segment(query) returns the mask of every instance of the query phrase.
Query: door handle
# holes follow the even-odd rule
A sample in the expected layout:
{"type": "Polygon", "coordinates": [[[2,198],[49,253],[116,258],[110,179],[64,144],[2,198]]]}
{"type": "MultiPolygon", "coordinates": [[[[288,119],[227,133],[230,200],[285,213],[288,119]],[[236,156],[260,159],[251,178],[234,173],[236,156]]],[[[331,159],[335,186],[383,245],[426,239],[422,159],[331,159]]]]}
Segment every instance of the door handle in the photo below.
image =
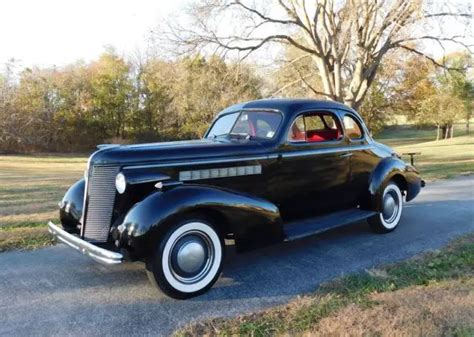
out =
{"type": "Polygon", "coordinates": [[[352,156],[352,152],[346,152],[348,153],[344,153],[339,156],[339,157],[343,158],[350,157],[352,156]]]}

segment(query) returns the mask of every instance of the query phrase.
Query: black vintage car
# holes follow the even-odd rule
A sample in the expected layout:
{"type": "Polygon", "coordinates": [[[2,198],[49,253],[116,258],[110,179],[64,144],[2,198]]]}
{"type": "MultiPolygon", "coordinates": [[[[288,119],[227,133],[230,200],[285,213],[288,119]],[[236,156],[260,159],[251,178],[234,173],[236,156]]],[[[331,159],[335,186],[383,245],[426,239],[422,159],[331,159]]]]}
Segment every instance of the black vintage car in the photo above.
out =
{"type": "Polygon", "coordinates": [[[102,263],[115,264],[125,261],[144,261],[151,281],[173,298],[187,298],[203,293],[213,285],[220,275],[225,249],[224,239],[234,239],[237,253],[262,245],[297,239],[366,218],[375,233],[392,232],[399,225],[404,199],[409,202],[417,195],[424,184],[415,168],[403,162],[392,149],[373,140],[361,118],[354,110],[336,102],[301,99],[273,99],[254,101],[232,106],[219,113],[204,137],[199,140],[131,145],[105,145],[90,156],[84,178],[69,188],[60,205],[61,227],[49,222],[49,230],[61,241],[102,263]]]}

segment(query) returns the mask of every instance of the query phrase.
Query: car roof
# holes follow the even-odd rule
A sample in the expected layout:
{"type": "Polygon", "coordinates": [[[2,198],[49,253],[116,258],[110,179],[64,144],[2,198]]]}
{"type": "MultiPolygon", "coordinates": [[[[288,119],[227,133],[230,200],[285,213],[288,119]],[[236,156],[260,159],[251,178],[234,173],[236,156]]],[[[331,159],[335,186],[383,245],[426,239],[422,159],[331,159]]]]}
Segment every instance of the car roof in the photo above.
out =
{"type": "Polygon", "coordinates": [[[278,110],[287,115],[296,114],[304,110],[313,109],[336,109],[350,111],[358,115],[354,110],[343,104],[338,102],[327,100],[306,99],[302,98],[295,99],[279,98],[273,99],[263,99],[245,102],[233,105],[220,112],[219,115],[244,109],[278,110]]]}

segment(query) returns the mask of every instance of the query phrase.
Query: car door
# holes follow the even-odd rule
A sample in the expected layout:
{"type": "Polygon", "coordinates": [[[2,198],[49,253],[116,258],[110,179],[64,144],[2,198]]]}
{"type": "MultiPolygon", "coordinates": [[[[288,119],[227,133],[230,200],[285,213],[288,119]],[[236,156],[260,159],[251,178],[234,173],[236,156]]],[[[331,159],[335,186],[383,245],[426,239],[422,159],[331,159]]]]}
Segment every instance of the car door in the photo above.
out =
{"type": "Polygon", "coordinates": [[[345,111],[341,111],[340,114],[348,148],[351,154],[351,174],[346,186],[347,193],[346,191],[347,198],[351,200],[351,204],[355,206],[361,202],[366,196],[368,189],[368,183],[370,179],[370,175],[380,160],[380,158],[372,153],[366,134],[367,130],[363,126],[362,120],[352,113],[345,111]]]}
{"type": "Polygon", "coordinates": [[[326,111],[308,111],[296,116],[287,131],[288,135],[286,140],[281,144],[278,153],[278,159],[274,165],[273,178],[271,184],[272,194],[285,220],[307,217],[330,212],[345,207],[344,188],[350,174],[349,153],[344,152],[345,142],[340,121],[336,113],[324,110],[326,111]]]}

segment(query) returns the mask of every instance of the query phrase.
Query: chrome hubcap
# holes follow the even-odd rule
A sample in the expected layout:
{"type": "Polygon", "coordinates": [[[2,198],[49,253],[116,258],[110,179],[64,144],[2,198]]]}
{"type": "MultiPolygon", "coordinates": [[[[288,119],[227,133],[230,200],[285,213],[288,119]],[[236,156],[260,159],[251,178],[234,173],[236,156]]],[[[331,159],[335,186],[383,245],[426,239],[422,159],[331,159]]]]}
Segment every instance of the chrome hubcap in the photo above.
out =
{"type": "Polygon", "coordinates": [[[399,201],[395,191],[390,191],[384,196],[383,205],[383,210],[382,214],[385,221],[389,223],[394,221],[398,214],[399,205],[399,201]]]}
{"type": "Polygon", "coordinates": [[[208,273],[212,265],[214,258],[214,249],[210,239],[207,234],[199,231],[191,231],[182,234],[174,243],[171,249],[171,253],[169,259],[169,264],[171,272],[176,279],[184,283],[190,284],[198,282],[204,278],[208,273]]]}
{"type": "Polygon", "coordinates": [[[181,245],[177,253],[177,263],[180,269],[187,273],[194,273],[200,269],[204,262],[206,253],[205,248],[201,240],[195,239],[197,238],[193,238],[181,245]]]}

